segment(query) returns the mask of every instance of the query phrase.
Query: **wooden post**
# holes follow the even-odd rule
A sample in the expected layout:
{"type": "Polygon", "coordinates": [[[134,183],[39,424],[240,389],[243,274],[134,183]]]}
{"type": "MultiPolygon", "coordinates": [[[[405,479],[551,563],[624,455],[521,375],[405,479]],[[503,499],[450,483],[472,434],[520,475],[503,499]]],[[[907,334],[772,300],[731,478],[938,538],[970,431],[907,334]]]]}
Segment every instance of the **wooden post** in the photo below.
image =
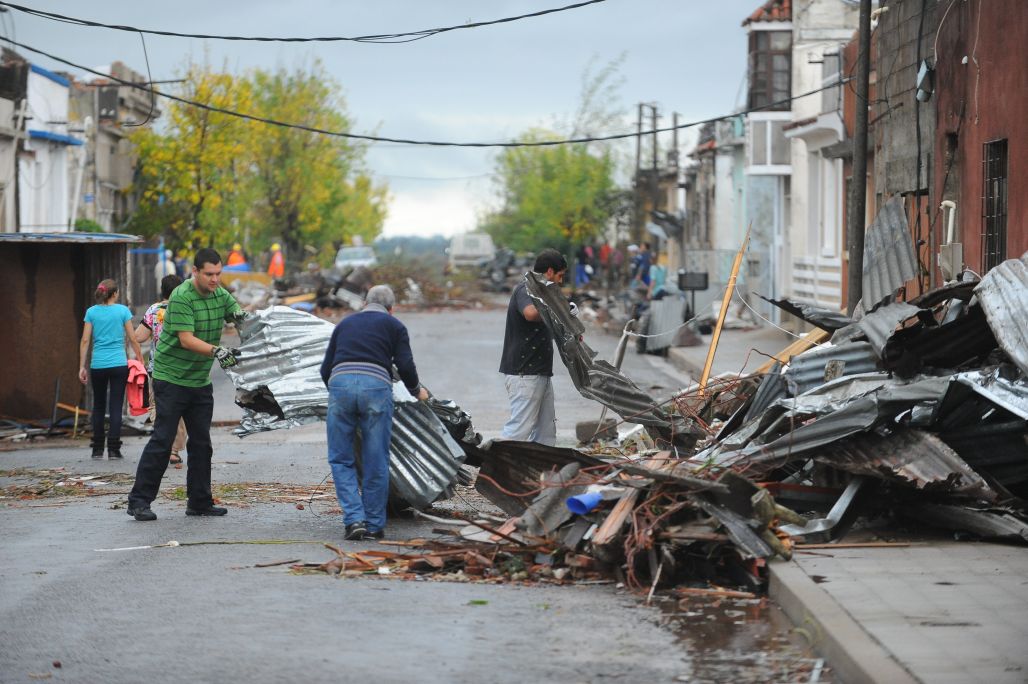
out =
{"type": "Polygon", "coordinates": [[[735,258],[727,287],[722,303],[718,319],[712,337],[702,374],[699,382],[698,395],[703,396],[705,391],[720,335],[734,291],[736,281],[743,257],[746,251],[752,226],[752,222],[747,230],[744,240],[735,258]]]}

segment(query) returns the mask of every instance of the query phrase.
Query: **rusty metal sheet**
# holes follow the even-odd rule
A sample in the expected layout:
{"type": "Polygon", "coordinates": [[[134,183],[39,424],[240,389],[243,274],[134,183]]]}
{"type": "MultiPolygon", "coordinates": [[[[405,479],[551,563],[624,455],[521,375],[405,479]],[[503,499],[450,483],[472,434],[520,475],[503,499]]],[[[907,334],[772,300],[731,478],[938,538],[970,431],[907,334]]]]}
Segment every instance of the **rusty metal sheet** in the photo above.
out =
{"type": "Polygon", "coordinates": [[[1023,372],[1028,373],[1028,252],[1019,259],[1007,260],[987,272],[975,290],[993,333],[999,345],[1023,372]]]}
{"type": "Polygon", "coordinates": [[[829,448],[818,452],[814,457],[818,461],[849,472],[906,484],[927,492],[945,492],[993,503],[998,497],[982,477],[937,436],[917,429],[899,429],[885,436],[874,431],[833,442],[829,448]]]}
{"type": "Polygon", "coordinates": [[[886,202],[867,231],[865,239],[862,279],[864,309],[869,312],[880,302],[891,297],[908,281],[917,275],[917,264],[903,200],[897,196],[886,202]]]}

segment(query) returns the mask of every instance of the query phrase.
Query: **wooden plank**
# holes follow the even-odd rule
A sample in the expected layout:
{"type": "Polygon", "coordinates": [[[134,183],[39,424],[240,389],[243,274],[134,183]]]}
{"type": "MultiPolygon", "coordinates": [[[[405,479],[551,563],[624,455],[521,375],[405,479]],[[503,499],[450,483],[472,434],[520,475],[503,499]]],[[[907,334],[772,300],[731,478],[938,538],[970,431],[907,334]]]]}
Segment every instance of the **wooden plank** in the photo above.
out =
{"type": "Polygon", "coordinates": [[[635,506],[640,490],[631,490],[620,499],[593,536],[592,541],[594,545],[601,546],[610,543],[621,530],[635,506]]]}
{"type": "Polygon", "coordinates": [[[765,374],[770,371],[776,361],[783,363],[787,363],[792,357],[805,351],[820,343],[827,341],[830,336],[830,332],[820,329],[815,329],[802,338],[795,341],[782,350],[758,368],[756,369],[755,374],[765,374]]]}

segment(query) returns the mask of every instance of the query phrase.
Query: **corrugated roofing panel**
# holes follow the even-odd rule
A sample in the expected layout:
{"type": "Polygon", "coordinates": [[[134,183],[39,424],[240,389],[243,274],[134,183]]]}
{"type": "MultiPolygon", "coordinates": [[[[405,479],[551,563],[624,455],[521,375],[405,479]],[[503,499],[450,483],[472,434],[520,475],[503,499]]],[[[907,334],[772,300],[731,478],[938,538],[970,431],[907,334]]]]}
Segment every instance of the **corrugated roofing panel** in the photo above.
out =
{"type": "Polygon", "coordinates": [[[866,233],[863,259],[862,286],[862,299],[865,310],[870,310],[874,305],[891,296],[905,283],[917,275],[917,264],[902,198],[894,197],[883,206],[866,233]]]}
{"type": "Polygon", "coordinates": [[[989,502],[996,501],[997,495],[976,472],[939,438],[934,435],[914,429],[901,429],[885,437],[873,431],[837,441],[815,457],[818,461],[852,473],[900,482],[928,491],[945,491],[989,502]]]}
{"type": "Polygon", "coordinates": [[[1007,260],[987,272],[975,291],[979,298],[989,324],[1000,346],[1023,372],[1028,373],[1028,252],[1019,259],[1007,260]]]}
{"type": "Polygon", "coordinates": [[[917,315],[920,310],[915,306],[902,302],[894,302],[882,307],[860,319],[856,325],[865,335],[880,358],[888,340],[894,333],[898,325],[917,315]]]}
{"type": "Polygon", "coordinates": [[[100,233],[69,232],[65,233],[0,233],[0,242],[19,243],[102,243],[106,244],[117,243],[136,243],[144,241],[140,236],[114,233],[100,233]]]}
{"type": "Polygon", "coordinates": [[[798,395],[838,377],[861,374],[876,370],[878,359],[871,345],[865,342],[855,342],[837,346],[824,346],[794,357],[790,360],[789,367],[785,372],[785,378],[793,395],[798,395]]]}
{"type": "Polygon", "coordinates": [[[675,333],[684,321],[684,302],[679,297],[672,295],[650,303],[648,328],[646,332],[649,336],[646,340],[646,352],[658,351],[670,347],[675,333]]]}

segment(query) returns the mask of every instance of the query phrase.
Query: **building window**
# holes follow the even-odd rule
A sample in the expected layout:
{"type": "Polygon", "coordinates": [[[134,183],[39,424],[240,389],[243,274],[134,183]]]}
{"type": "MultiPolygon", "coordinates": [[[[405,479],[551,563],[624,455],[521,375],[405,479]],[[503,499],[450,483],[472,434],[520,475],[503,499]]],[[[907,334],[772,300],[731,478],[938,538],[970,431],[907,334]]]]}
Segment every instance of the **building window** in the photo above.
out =
{"type": "Polygon", "coordinates": [[[1007,180],[1007,139],[985,143],[983,157],[983,224],[982,240],[983,272],[996,266],[1006,259],[1007,180]]]}
{"type": "Polygon", "coordinates": [[[791,94],[791,31],[751,31],[749,38],[749,109],[764,108],[771,110],[790,110],[790,103],[786,102],[791,94]],[[780,104],[769,106],[776,102],[780,104]]]}

